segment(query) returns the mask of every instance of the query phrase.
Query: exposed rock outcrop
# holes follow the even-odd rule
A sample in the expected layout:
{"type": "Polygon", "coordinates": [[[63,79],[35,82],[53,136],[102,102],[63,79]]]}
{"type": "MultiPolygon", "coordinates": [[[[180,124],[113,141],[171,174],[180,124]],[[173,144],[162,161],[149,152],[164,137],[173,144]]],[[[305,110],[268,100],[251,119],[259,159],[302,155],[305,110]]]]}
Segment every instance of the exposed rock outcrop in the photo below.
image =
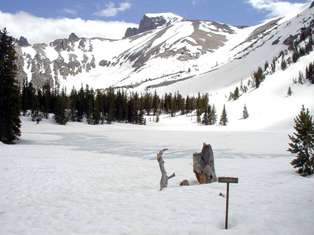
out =
{"type": "Polygon", "coordinates": [[[80,40],[80,39],[75,33],[71,33],[69,36],[68,40],[73,43],[80,40]]]}
{"type": "Polygon", "coordinates": [[[26,47],[30,46],[30,44],[26,38],[22,36],[17,40],[17,42],[18,46],[22,47],[26,47]]]}
{"type": "Polygon", "coordinates": [[[125,34],[125,38],[137,35],[138,34],[151,30],[158,28],[158,27],[172,23],[176,21],[182,20],[182,17],[174,15],[175,14],[169,13],[162,13],[160,14],[145,14],[141,20],[139,26],[139,28],[129,28],[127,29],[125,34]]]}

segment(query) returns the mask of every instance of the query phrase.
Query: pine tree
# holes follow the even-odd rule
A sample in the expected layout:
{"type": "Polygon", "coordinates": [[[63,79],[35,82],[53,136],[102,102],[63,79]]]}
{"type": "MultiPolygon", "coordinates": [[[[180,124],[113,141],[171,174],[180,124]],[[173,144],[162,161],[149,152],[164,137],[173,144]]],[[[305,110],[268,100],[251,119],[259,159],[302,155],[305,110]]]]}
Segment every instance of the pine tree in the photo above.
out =
{"type": "Polygon", "coordinates": [[[160,100],[157,94],[156,90],[155,89],[154,95],[152,101],[153,114],[156,115],[157,112],[160,104],[160,100]]]}
{"type": "Polygon", "coordinates": [[[292,90],[290,86],[289,87],[287,92],[287,96],[291,96],[292,94],[292,90]]]}
{"type": "Polygon", "coordinates": [[[281,69],[284,70],[287,68],[287,64],[285,60],[286,59],[282,59],[281,65],[281,69]]]}
{"type": "Polygon", "coordinates": [[[78,121],[78,116],[77,112],[78,114],[77,108],[78,96],[77,92],[73,86],[70,96],[70,109],[71,117],[71,121],[78,121]]]}
{"type": "Polygon", "coordinates": [[[233,94],[233,100],[237,100],[240,96],[239,89],[237,86],[233,94]]]}
{"type": "Polygon", "coordinates": [[[209,117],[210,125],[215,125],[217,121],[217,117],[215,105],[213,105],[211,109],[211,113],[210,111],[209,115],[210,113],[209,117]]]}
{"type": "Polygon", "coordinates": [[[295,49],[292,54],[292,59],[293,63],[296,63],[299,58],[299,54],[297,49],[295,49]]]}
{"type": "Polygon", "coordinates": [[[144,117],[144,111],[142,108],[138,113],[138,119],[137,124],[142,125],[146,125],[146,119],[144,117]]]}
{"type": "Polygon", "coordinates": [[[244,105],[243,112],[243,116],[242,114],[243,119],[247,119],[249,116],[248,111],[246,105],[244,105]]]}
{"type": "Polygon", "coordinates": [[[218,124],[225,126],[227,125],[228,121],[227,115],[225,107],[225,104],[223,107],[222,115],[221,113],[220,123],[218,124]]]}
{"type": "Polygon", "coordinates": [[[261,67],[259,67],[257,71],[257,73],[256,71],[253,75],[255,83],[255,87],[258,88],[259,88],[259,87],[261,83],[265,78],[265,76],[261,67]]]}
{"type": "Polygon", "coordinates": [[[209,125],[210,124],[209,115],[211,111],[211,107],[209,106],[207,110],[205,112],[203,116],[202,124],[205,125],[209,125]]]}
{"type": "Polygon", "coordinates": [[[294,168],[297,168],[297,171],[300,175],[305,176],[310,175],[314,173],[314,125],[312,117],[309,112],[309,109],[305,110],[304,105],[301,111],[295,119],[295,123],[294,127],[295,131],[293,135],[289,135],[289,139],[292,141],[289,143],[289,147],[288,151],[292,153],[292,154],[296,154],[296,158],[291,162],[294,168]]]}
{"type": "Polygon", "coordinates": [[[41,110],[43,113],[45,118],[47,119],[48,117],[48,113],[52,111],[50,108],[51,102],[51,88],[49,84],[50,83],[46,83],[43,87],[43,96],[42,103],[41,107],[42,105],[42,110],[41,110]]]}
{"type": "Polygon", "coordinates": [[[21,134],[20,130],[21,122],[19,117],[20,113],[19,100],[19,90],[16,81],[17,66],[15,60],[16,62],[16,54],[14,46],[14,41],[12,37],[8,36],[6,29],[2,29],[4,30],[0,30],[0,141],[6,144],[11,144],[15,142],[21,134]]]}
{"type": "Polygon", "coordinates": [[[56,123],[63,125],[65,125],[68,121],[68,115],[66,113],[66,95],[64,89],[61,94],[57,96],[56,101],[55,115],[55,119],[56,123]]]}

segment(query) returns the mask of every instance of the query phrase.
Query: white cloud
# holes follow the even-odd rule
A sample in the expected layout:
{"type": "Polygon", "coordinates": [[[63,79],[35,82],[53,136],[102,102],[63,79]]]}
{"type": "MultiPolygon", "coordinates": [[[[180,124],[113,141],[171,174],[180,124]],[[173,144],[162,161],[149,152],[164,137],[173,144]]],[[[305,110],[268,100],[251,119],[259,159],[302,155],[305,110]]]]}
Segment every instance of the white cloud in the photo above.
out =
{"type": "Polygon", "coordinates": [[[116,16],[119,12],[123,12],[131,8],[131,3],[126,1],[127,2],[122,2],[118,4],[116,4],[112,2],[107,3],[105,6],[105,8],[95,13],[95,15],[105,17],[111,17],[116,16]]]}
{"type": "Polygon", "coordinates": [[[117,21],[84,20],[80,18],[76,18],[72,19],[68,18],[43,18],[34,16],[26,12],[19,12],[14,14],[2,12],[0,10],[0,28],[6,27],[10,35],[19,38],[21,35],[27,38],[31,43],[46,42],[50,42],[59,38],[67,38],[70,33],[74,32],[80,37],[101,37],[113,39],[119,39],[123,37],[127,27],[134,27],[138,26],[135,24],[117,21]]]}
{"type": "Polygon", "coordinates": [[[279,0],[248,0],[248,3],[254,8],[261,11],[268,12],[268,17],[287,16],[293,16],[299,13],[303,7],[304,7],[305,3],[292,3],[287,1],[279,0]]]}
{"type": "Polygon", "coordinates": [[[65,8],[61,11],[63,12],[70,15],[77,15],[78,14],[77,10],[73,9],[65,8]]]}

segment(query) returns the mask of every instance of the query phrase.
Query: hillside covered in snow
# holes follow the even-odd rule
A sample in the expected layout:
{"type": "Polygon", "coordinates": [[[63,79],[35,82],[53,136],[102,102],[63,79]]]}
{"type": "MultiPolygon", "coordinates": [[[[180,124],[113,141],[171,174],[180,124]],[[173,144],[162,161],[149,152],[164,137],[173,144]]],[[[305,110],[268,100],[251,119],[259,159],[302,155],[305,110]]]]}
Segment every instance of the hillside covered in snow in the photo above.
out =
{"type": "Polygon", "coordinates": [[[139,90],[152,89],[167,91],[183,90],[187,93],[198,92],[207,92],[237,83],[248,78],[258,66],[263,66],[266,61],[270,61],[288,47],[287,41],[291,35],[295,36],[299,34],[302,28],[311,24],[313,16],[313,9],[308,6],[300,14],[292,18],[273,19],[256,26],[241,28],[216,22],[185,19],[172,13],[146,14],[141,21],[138,28],[127,28],[124,39],[116,40],[101,38],[82,38],[74,32],[66,39],[57,39],[49,43],[42,43],[30,44],[24,40],[20,41],[18,50],[20,55],[21,73],[20,81],[27,79],[39,87],[46,83],[70,89],[74,86],[78,89],[86,84],[94,88],[121,87],[139,90]]]}
{"type": "Polygon", "coordinates": [[[34,86],[39,88],[48,83],[53,87],[66,88],[69,93],[73,87],[78,90],[86,85],[92,88],[103,90],[109,87],[142,93],[147,91],[151,93],[155,91],[162,96],[166,93],[180,92],[184,97],[188,95],[195,96],[207,93],[210,105],[215,105],[219,116],[225,104],[229,121],[228,128],[239,129],[252,129],[268,127],[277,123],[291,123],[294,117],[304,104],[308,109],[314,110],[313,94],[314,90],[313,79],[306,72],[313,61],[313,53],[314,9],[313,4],[308,4],[298,15],[269,20],[256,26],[241,28],[215,22],[195,20],[188,20],[172,13],[150,14],[145,14],[138,26],[128,28],[123,39],[116,40],[101,38],[82,38],[72,32],[67,39],[57,39],[50,43],[29,44],[25,38],[21,38],[17,43],[19,74],[18,78],[20,82],[25,81],[32,82],[34,86]],[[245,105],[248,109],[250,118],[243,120],[242,111],[245,105]],[[261,78],[256,78],[259,70],[261,78]]]}

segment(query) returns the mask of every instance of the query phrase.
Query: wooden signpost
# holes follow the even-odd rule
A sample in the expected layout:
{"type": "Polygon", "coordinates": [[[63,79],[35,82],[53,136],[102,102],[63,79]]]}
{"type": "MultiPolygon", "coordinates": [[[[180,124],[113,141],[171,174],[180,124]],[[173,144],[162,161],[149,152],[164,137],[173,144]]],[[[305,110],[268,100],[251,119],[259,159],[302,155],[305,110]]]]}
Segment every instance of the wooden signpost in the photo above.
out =
{"type": "Polygon", "coordinates": [[[218,177],[218,182],[221,183],[227,183],[226,201],[226,207],[225,224],[225,229],[228,229],[228,219],[229,203],[229,184],[232,183],[238,183],[238,178],[232,177],[218,177]]]}

